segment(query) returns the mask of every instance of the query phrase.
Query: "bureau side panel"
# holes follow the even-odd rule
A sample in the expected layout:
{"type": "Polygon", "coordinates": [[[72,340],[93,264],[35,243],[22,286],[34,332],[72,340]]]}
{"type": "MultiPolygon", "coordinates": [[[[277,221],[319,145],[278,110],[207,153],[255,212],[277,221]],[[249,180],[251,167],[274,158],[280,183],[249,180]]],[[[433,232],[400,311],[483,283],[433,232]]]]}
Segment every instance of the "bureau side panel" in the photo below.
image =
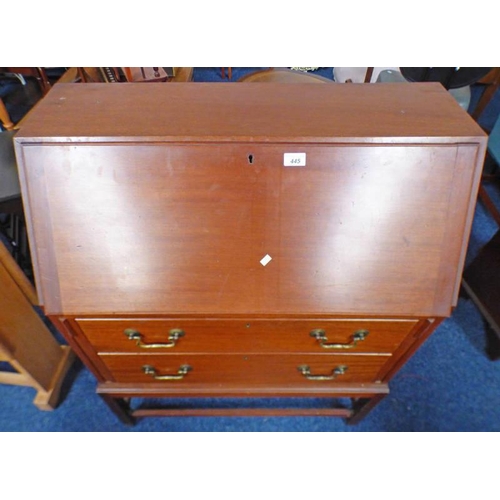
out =
{"type": "MultiPolygon", "coordinates": [[[[60,296],[54,244],[51,223],[52,219],[46,191],[45,169],[43,160],[38,158],[37,152],[42,152],[42,147],[27,147],[19,143],[15,143],[16,156],[23,202],[23,209],[25,214],[27,231],[39,305],[43,307],[47,307],[46,300],[48,300],[49,310],[60,310],[60,296]]],[[[57,148],[51,154],[57,155],[57,148]]]]}

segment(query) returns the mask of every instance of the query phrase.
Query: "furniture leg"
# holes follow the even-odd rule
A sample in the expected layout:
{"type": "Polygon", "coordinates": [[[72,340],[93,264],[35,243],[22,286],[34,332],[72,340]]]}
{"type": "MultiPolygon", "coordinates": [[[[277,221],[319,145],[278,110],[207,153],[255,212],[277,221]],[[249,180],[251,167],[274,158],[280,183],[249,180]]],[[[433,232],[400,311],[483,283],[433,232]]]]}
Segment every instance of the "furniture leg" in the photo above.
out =
{"type": "Polygon", "coordinates": [[[477,121],[481,115],[484,110],[487,106],[498,89],[500,85],[500,68],[495,68],[483,79],[478,82],[483,83],[487,86],[486,87],[482,94],[476,107],[470,115],[477,121]]]}
{"type": "Polygon", "coordinates": [[[10,130],[14,128],[14,123],[11,121],[10,116],[1,98],[0,99],[0,121],[6,130],[10,130]]]}
{"type": "Polygon", "coordinates": [[[36,78],[41,89],[44,95],[51,89],[51,85],[45,70],[43,67],[39,67],[34,69],[35,77],[36,78]]]}
{"type": "Polygon", "coordinates": [[[500,83],[496,83],[486,87],[473,113],[472,112],[472,116],[476,121],[480,117],[482,113],[496,92],[500,84],[500,83]]]}
{"type": "Polygon", "coordinates": [[[116,398],[111,395],[103,393],[99,393],[99,395],[110,409],[119,419],[123,423],[127,425],[133,425],[136,423],[136,419],[130,415],[130,406],[128,400],[119,398],[116,398]]]}
{"type": "Polygon", "coordinates": [[[500,227],[500,213],[495,204],[489,195],[482,182],[479,188],[479,198],[484,204],[487,209],[492,216],[497,225],[500,227]]]}
{"type": "Polygon", "coordinates": [[[48,411],[55,409],[59,403],[60,399],[62,385],[65,378],[75,359],[75,355],[71,348],[67,346],[61,346],[62,354],[60,362],[56,368],[50,384],[47,390],[42,389],[38,391],[36,396],[33,402],[36,407],[41,410],[48,411]]]}
{"type": "Polygon", "coordinates": [[[388,394],[378,394],[368,399],[359,399],[354,401],[354,412],[346,421],[349,425],[353,425],[359,423],[379,402],[388,394]]]}
{"type": "Polygon", "coordinates": [[[500,360],[500,337],[496,333],[494,329],[488,324],[486,324],[486,338],[487,342],[486,349],[486,353],[488,357],[491,361],[496,361],[500,360]]]}
{"type": "Polygon", "coordinates": [[[500,290],[498,285],[500,274],[500,229],[493,237],[480,251],[476,257],[468,266],[463,274],[462,285],[468,295],[478,308],[484,318],[487,322],[492,331],[486,330],[489,336],[488,343],[489,358],[493,359],[497,358],[497,350],[498,342],[492,342],[493,334],[500,340],[500,310],[499,306],[500,290]]]}

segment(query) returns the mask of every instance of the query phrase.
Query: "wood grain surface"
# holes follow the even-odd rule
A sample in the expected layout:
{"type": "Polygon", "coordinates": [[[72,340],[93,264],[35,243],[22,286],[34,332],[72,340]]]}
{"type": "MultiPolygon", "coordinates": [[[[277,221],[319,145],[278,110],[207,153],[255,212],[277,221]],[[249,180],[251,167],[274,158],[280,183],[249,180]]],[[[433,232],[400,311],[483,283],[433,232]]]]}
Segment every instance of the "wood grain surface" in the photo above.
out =
{"type": "Polygon", "coordinates": [[[207,384],[217,387],[223,385],[231,387],[283,385],[301,387],[327,386],[353,382],[376,382],[378,372],[388,360],[388,356],[336,355],[321,356],[317,355],[229,355],[224,356],[181,354],[160,355],[156,354],[131,355],[103,354],[101,358],[112,374],[116,382],[152,383],[168,387],[174,385],[207,384]],[[183,379],[170,381],[156,380],[142,371],[145,365],[153,366],[159,375],[175,375],[181,366],[188,365],[192,368],[183,379]],[[315,381],[306,379],[297,368],[305,364],[310,367],[312,375],[331,375],[332,370],[341,366],[347,367],[345,373],[337,376],[334,380],[315,381]]]}
{"type": "Polygon", "coordinates": [[[424,137],[429,143],[443,138],[471,138],[485,135],[478,125],[461,108],[439,83],[406,84],[393,83],[368,85],[358,84],[338,84],[324,85],[269,83],[198,83],[194,84],[176,83],[150,83],[146,89],[139,84],[129,83],[114,85],[103,83],[91,83],[83,85],[78,84],[56,84],[43,101],[38,104],[18,134],[18,140],[30,141],[37,137],[50,142],[61,140],[75,142],[119,140],[161,140],[178,141],[209,140],[230,141],[241,140],[273,142],[330,142],[337,139],[362,138],[365,142],[405,140],[424,137]]]}
{"type": "Polygon", "coordinates": [[[116,352],[145,353],[180,352],[187,353],[206,352],[219,353],[223,352],[258,353],[304,352],[315,353],[350,352],[391,353],[417,324],[416,320],[318,320],[204,319],[157,319],[123,318],[119,319],[78,319],[77,323],[83,331],[86,337],[98,352],[116,352]],[[311,332],[322,328],[329,344],[340,344],[347,347],[322,347],[311,332]],[[136,340],[130,340],[126,333],[127,329],[138,332],[145,347],[138,346],[136,340]],[[181,330],[184,334],[174,345],[170,347],[169,336],[172,330],[176,331],[181,330]],[[354,345],[354,335],[359,331],[368,332],[366,338],[354,345]],[[151,344],[161,344],[157,347],[146,347],[151,344]]]}
{"type": "Polygon", "coordinates": [[[434,145],[373,145],[329,146],[230,144],[158,145],[62,145],[54,146],[24,146],[21,153],[32,171],[25,198],[37,213],[31,226],[40,296],[48,314],[172,313],[239,314],[322,314],[440,316],[449,314],[456,301],[457,288],[470,222],[470,209],[477,187],[477,171],[473,168],[478,146],[434,145]],[[284,153],[301,151],[307,155],[307,167],[283,168],[284,153]],[[264,267],[260,260],[268,254],[273,259],[264,267]]]}

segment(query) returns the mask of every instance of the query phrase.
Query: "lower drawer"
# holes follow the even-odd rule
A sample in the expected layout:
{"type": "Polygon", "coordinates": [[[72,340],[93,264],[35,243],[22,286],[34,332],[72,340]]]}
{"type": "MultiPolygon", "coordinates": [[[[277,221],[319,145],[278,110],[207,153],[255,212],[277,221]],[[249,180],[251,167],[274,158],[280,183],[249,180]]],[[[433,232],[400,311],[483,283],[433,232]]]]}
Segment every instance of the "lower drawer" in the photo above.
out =
{"type": "Polygon", "coordinates": [[[141,384],[148,383],[171,385],[209,384],[215,387],[228,386],[265,386],[282,385],[298,387],[310,387],[317,384],[360,383],[370,383],[378,381],[378,374],[383,366],[390,360],[391,356],[359,355],[306,355],[302,354],[272,355],[220,355],[216,356],[204,354],[194,355],[150,355],[104,354],[99,357],[110,371],[116,382],[141,384]]]}
{"type": "Polygon", "coordinates": [[[104,353],[120,352],[139,353],[143,352],[210,353],[263,353],[298,352],[323,353],[344,352],[393,353],[417,324],[417,320],[336,319],[296,320],[275,319],[271,320],[255,319],[251,320],[221,319],[162,319],[126,318],[114,319],[80,318],[75,320],[87,338],[97,352],[104,353]]]}

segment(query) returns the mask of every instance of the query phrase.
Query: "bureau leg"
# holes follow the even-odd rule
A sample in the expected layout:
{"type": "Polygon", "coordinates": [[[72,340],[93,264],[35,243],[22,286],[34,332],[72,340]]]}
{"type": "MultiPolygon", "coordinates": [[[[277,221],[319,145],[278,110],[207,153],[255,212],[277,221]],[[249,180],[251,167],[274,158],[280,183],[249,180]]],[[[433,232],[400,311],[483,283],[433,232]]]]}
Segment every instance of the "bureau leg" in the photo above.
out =
{"type": "Polygon", "coordinates": [[[113,397],[107,394],[98,394],[104,401],[110,409],[119,419],[123,423],[127,425],[135,425],[136,419],[131,416],[129,403],[126,399],[113,397]]]}
{"type": "Polygon", "coordinates": [[[355,399],[353,402],[353,413],[346,421],[349,425],[353,425],[359,423],[380,401],[388,394],[378,394],[370,398],[365,398],[355,399]]]}
{"type": "Polygon", "coordinates": [[[491,361],[495,361],[500,360],[500,337],[496,331],[494,331],[492,327],[485,321],[485,327],[487,343],[486,352],[488,357],[491,361]]]}

